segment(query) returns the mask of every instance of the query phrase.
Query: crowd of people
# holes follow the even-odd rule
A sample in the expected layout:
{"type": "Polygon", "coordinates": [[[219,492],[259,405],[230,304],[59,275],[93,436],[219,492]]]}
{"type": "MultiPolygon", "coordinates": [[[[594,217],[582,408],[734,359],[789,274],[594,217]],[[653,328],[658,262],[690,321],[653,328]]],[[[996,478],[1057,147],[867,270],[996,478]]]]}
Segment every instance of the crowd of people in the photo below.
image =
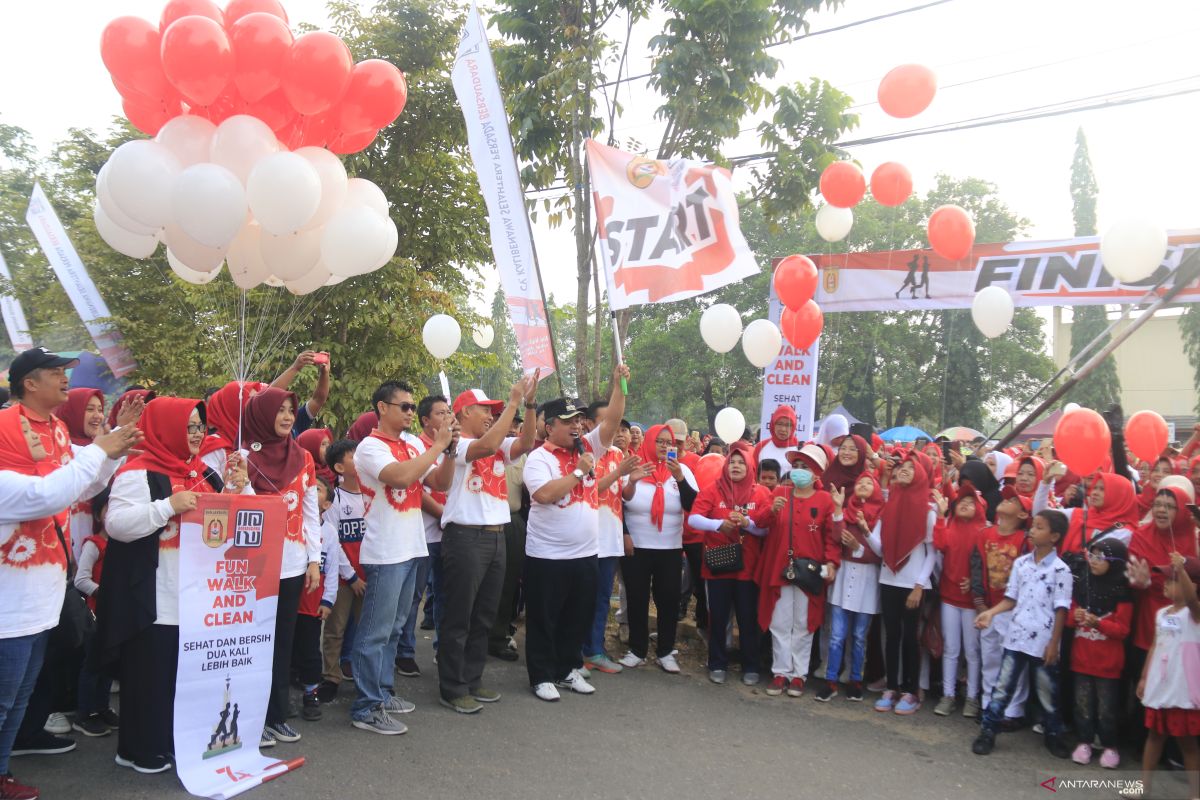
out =
{"type": "Polygon", "coordinates": [[[405,734],[404,715],[414,710],[396,678],[418,678],[416,631],[432,631],[440,704],[459,714],[476,714],[502,697],[487,681],[487,658],[520,661],[516,623],[524,620],[524,658],[532,694],[542,702],[596,692],[592,672],[616,674],[650,666],[679,674],[678,626],[692,604],[713,684],[725,684],[732,669],[768,696],[859,702],[875,691],[874,712],[910,717],[935,698],[934,715],[961,714],[980,723],[972,752],[990,754],[998,733],[1033,725],[1053,755],[1116,769],[1122,734],[1138,733],[1146,786],[1165,752],[1189,770],[1191,797],[1200,796],[1200,615],[1196,493],[1200,485],[1200,426],[1186,445],[1145,464],[1127,454],[1115,418],[1110,464],[1092,475],[1073,475],[1048,441],[1001,450],[922,441],[896,446],[830,417],[814,441],[798,442],[795,410],[779,407],[760,436],[727,443],[695,433],[679,418],[643,427],[625,420],[624,364],[614,369],[610,396],[587,405],[567,397],[535,403],[539,375],[526,375],[500,400],[472,388],[453,397],[418,393],[405,381],[387,381],[372,394],[370,408],[341,436],[315,425],[331,389],[328,364],[306,351],[274,383],[230,382],[201,401],[130,389],[110,405],[98,389],[68,389],[72,361],[38,347],[20,354],[9,368],[11,404],[0,411],[0,731],[0,798],[36,798],[39,792],[12,776],[10,757],[71,751],[70,733],[117,737],[115,763],[144,774],[173,768],[173,704],[179,641],[179,528],[204,493],[290,496],[283,542],[270,695],[260,748],[301,739],[293,720],[319,721],[340,696],[354,728],[383,735],[405,734]],[[287,388],[309,366],[318,370],[317,389],[305,403],[287,388]],[[619,586],[618,636],[611,635],[613,585],[619,586]],[[714,453],[721,469],[699,468],[714,453]],[[119,684],[120,715],[109,704],[119,684]]]}

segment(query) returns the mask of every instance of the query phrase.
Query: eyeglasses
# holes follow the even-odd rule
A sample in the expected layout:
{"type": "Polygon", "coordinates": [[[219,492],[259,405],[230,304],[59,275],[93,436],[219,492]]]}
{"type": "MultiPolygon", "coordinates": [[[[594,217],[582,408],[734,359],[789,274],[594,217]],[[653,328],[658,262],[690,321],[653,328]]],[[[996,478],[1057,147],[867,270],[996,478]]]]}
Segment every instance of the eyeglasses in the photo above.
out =
{"type": "Polygon", "coordinates": [[[1106,556],[1102,553],[1095,551],[1088,551],[1087,556],[1088,560],[1099,562],[1103,561],[1112,562],[1123,561],[1124,559],[1106,556]]]}
{"type": "Polygon", "coordinates": [[[388,405],[395,406],[399,408],[403,412],[415,412],[417,408],[417,405],[411,402],[407,402],[395,403],[387,401],[381,401],[388,405]]]}
{"type": "Polygon", "coordinates": [[[188,435],[192,435],[202,433],[206,433],[207,429],[204,424],[189,424],[186,426],[188,435]]]}
{"type": "Polygon", "coordinates": [[[1154,501],[1150,507],[1154,510],[1178,511],[1177,504],[1161,501],[1154,501]]]}

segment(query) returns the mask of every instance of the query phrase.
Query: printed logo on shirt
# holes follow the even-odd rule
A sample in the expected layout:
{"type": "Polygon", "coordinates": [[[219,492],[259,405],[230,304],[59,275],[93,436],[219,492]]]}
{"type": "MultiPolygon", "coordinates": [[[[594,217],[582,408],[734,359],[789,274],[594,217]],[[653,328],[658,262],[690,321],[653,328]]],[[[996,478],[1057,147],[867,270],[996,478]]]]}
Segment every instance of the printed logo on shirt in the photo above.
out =
{"type": "Polygon", "coordinates": [[[338,533],[339,541],[344,544],[349,543],[361,542],[364,538],[366,527],[365,520],[359,518],[341,519],[338,525],[338,533]]]}
{"type": "Polygon", "coordinates": [[[497,456],[493,456],[476,460],[471,463],[471,473],[466,481],[466,489],[473,493],[481,493],[500,499],[507,500],[507,484],[505,466],[503,459],[497,456]]]}
{"type": "Polygon", "coordinates": [[[235,520],[234,544],[238,547],[258,547],[262,546],[265,516],[262,511],[244,509],[238,511],[235,520]]]}
{"type": "Polygon", "coordinates": [[[294,490],[289,490],[283,495],[289,512],[294,511],[299,507],[299,494],[294,490]]]}

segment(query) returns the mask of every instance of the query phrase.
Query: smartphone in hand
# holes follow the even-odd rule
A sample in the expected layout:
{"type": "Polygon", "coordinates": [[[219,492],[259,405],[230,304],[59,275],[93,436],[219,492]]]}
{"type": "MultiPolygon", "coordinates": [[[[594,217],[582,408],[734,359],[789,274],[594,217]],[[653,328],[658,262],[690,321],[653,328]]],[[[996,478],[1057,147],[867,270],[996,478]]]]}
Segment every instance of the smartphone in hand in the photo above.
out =
{"type": "Polygon", "coordinates": [[[314,355],[313,362],[316,365],[323,365],[328,366],[330,362],[330,357],[328,352],[318,352],[314,355]]]}

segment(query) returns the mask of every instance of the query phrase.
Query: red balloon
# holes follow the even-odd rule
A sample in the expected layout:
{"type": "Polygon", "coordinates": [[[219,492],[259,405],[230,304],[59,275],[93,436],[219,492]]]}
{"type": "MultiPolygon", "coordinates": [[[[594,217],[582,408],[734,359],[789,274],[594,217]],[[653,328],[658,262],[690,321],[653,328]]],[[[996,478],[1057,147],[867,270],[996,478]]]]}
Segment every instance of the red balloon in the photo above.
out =
{"type": "Polygon", "coordinates": [[[957,205],[944,205],[935,210],[931,215],[927,224],[928,239],[933,250],[939,255],[948,260],[958,260],[968,256],[974,243],[975,231],[973,222],[967,212],[957,205]]]}
{"type": "Polygon", "coordinates": [[[818,338],[823,328],[823,314],[816,302],[810,299],[798,309],[785,308],[782,313],[780,323],[780,328],[785,337],[792,346],[799,350],[804,350],[811,346],[818,338]]]}
{"type": "Polygon", "coordinates": [[[1167,424],[1163,417],[1154,411],[1144,410],[1136,413],[1128,419],[1125,429],[1125,442],[1129,449],[1140,459],[1152,463],[1162,455],[1167,446],[1169,432],[1167,424]]]}
{"type": "Polygon", "coordinates": [[[846,161],[836,161],[826,167],[820,178],[819,186],[821,194],[830,205],[842,208],[851,208],[859,202],[865,194],[866,182],[861,170],[853,163],[846,161]]]}
{"type": "Polygon", "coordinates": [[[336,134],[332,124],[332,110],[319,114],[306,116],[302,115],[297,118],[299,137],[299,146],[308,146],[325,147],[327,142],[336,134]]]}
{"type": "Polygon", "coordinates": [[[885,162],[876,168],[872,174],[870,181],[871,194],[880,205],[890,207],[900,206],[911,196],[913,186],[911,173],[905,166],[897,162],[885,162]]]}
{"type": "Polygon", "coordinates": [[[182,113],[182,106],[177,100],[172,106],[156,101],[145,101],[140,98],[132,98],[126,97],[121,100],[125,115],[132,125],[147,136],[154,136],[165,123],[182,113]]]}
{"type": "Polygon", "coordinates": [[[287,24],[288,17],[282,5],[276,0],[231,0],[228,4],[224,13],[225,24],[228,30],[241,18],[252,13],[268,13],[281,19],[287,24]]]}
{"type": "Polygon", "coordinates": [[[713,485],[720,479],[722,469],[725,461],[724,457],[715,453],[710,453],[701,457],[692,471],[700,490],[713,485]]]}
{"type": "Polygon", "coordinates": [[[388,62],[378,59],[371,59],[354,65],[348,87],[338,107],[338,113],[335,123],[341,131],[362,131],[381,128],[390,124],[399,116],[405,105],[407,93],[407,83],[401,71],[388,62]]]}
{"type": "Polygon", "coordinates": [[[174,94],[163,70],[160,53],[160,37],[158,29],[145,19],[129,16],[116,18],[106,26],[101,36],[100,48],[102,60],[122,94],[129,97],[140,95],[150,99],[158,99],[174,94]]]}
{"type": "Polygon", "coordinates": [[[343,155],[359,152],[371,144],[379,133],[375,128],[351,134],[343,134],[339,133],[330,138],[327,146],[330,151],[336,154],[343,155]]]}
{"type": "Polygon", "coordinates": [[[286,127],[297,118],[296,113],[281,90],[278,89],[255,102],[246,104],[245,109],[241,112],[255,117],[261,120],[274,130],[278,130],[286,127]]]}
{"type": "Polygon", "coordinates": [[[286,23],[278,17],[267,13],[258,12],[245,15],[229,28],[229,36],[235,58],[234,82],[240,94],[249,102],[256,102],[276,90],[281,82],[284,68],[293,40],[292,34],[286,23]]]}
{"type": "Polygon", "coordinates": [[[190,104],[198,106],[210,106],[223,94],[233,75],[235,59],[226,31],[216,22],[208,17],[192,15],[175,20],[163,33],[161,49],[163,69],[171,83],[190,104]]]}
{"type": "Polygon", "coordinates": [[[322,113],[330,109],[341,100],[349,83],[354,61],[348,48],[337,36],[327,32],[316,31],[303,34],[296,38],[290,49],[285,65],[282,86],[290,102],[299,114],[308,116],[322,113]]]}
{"type": "Polygon", "coordinates": [[[224,26],[225,22],[223,12],[212,0],[169,0],[160,17],[159,30],[164,33],[173,22],[186,16],[201,16],[209,18],[218,24],[224,26]]]}
{"type": "Polygon", "coordinates": [[[1092,409],[1082,408],[1063,415],[1057,423],[1053,438],[1053,444],[1059,459],[1078,475],[1088,475],[1099,469],[1110,456],[1111,436],[1107,425],[1101,415],[1092,409]]]}
{"type": "Polygon", "coordinates": [[[813,298],[818,284],[818,273],[815,264],[804,255],[792,255],[781,260],[774,270],[773,283],[776,295],[787,309],[797,310],[813,298]]]}
{"type": "Polygon", "coordinates": [[[907,118],[915,116],[925,110],[931,104],[937,89],[937,77],[930,68],[917,64],[904,64],[896,67],[887,73],[879,84],[877,96],[881,108],[889,115],[899,118],[907,118]]]}

